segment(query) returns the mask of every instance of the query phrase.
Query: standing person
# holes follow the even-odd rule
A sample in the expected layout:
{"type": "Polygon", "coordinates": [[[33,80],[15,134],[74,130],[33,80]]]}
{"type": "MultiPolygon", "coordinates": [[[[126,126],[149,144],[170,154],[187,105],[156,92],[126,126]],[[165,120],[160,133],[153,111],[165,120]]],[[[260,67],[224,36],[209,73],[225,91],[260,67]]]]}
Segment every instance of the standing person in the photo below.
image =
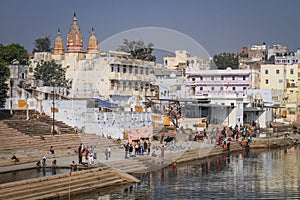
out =
{"type": "Polygon", "coordinates": [[[146,141],[144,143],[144,152],[146,152],[147,151],[148,145],[146,141]]]}
{"type": "Polygon", "coordinates": [[[42,160],[42,164],[44,168],[47,164],[46,163],[46,156],[43,156],[42,160]]]}
{"type": "Polygon", "coordinates": [[[52,162],[52,167],[55,168],[57,167],[57,163],[56,165],[57,161],[55,158],[52,162]]]}
{"type": "Polygon", "coordinates": [[[164,158],[164,144],[161,148],[161,157],[164,158]]]}
{"type": "Polygon", "coordinates": [[[82,153],[83,149],[82,146],[82,142],[78,148],[78,152],[79,162],[77,163],[82,164],[82,153]]]}
{"type": "Polygon", "coordinates": [[[108,160],[108,156],[109,152],[108,154],[108,148],[105,149],[105,154],[106,160],[108,160]]]}
{"type": "Polygon", "coordinates": [[[125,144],[127,145],[124,144],[125,155],[125,159],[126,159],[130,158],[128,157],[129,149],[129,143],[125,144]]]}
{"type": "Polygon", "coordinates": [[[88,163],[91,164],[89,165],[94,164],[94,160],[93,155],[94,154],[90,153],[88,155],[88,163]]]}
{"type": "Polygon", "coordinates": [[[142,144],[140,147],[140,151],[141,155],[144,155],[144,146],[142,144]]]}
{"type": "Polygon", "coordinates": [[[150,141],[148,144],[148,155],[150,155],[151,145],[150,141]]]}
{"type": "Polygon", "coordinates": [[[133,147],[133,145],[131,143],[129,146],[129,157],[132,157],[133,147]]]}
{"type": "Polygon", "coordinates": [[[76,161],[72,161],[71,167],[71,171],[77,171],[77,166],[75,162],[76,161]]]}
{"type": "Polygon", "coordinates": [[[165,136],[165,135],[164,131],[161,135],[160,143],[162,144],[165,136]]]}
{"type": "Polygon", "coordinates": [[[138,149],[139,147],[138,143],[136,143],[135,148],[135,155],[139,154],[138,153],[138,149]]]}
{"type": "Polygon", "coordinates": [[[111,151],[110,144],[107,149],[108,153],[108,156],[110,159],[111,155],[111,151]]]}

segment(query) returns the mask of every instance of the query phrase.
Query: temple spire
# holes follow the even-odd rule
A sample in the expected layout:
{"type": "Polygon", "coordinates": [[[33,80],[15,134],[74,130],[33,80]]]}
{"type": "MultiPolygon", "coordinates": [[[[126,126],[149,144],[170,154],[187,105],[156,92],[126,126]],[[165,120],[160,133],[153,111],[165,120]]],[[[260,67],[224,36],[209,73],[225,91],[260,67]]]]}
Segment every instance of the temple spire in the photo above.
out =
{"type": "Polygon", "coordinates": [[[74,11],[73,23],[70,28],[67,38],[67,51],[70,52],[83,52],[83,38],[79,27],[77,23],[76,13],[74,11]]]}
{"type": "Polygon", "coordinates": [[[58,28],[58,31],[57,36],[54,43],[54,48],[53,48],[55,56],[56,55],[60,55],[64,54],[64,46],[63,41],[61,37],[60,28],[58,28]]]}
{"type": "Polygon", "coordinates": [[[91,35],[89,39],[88,46],[88,53],[99,53],[98,42],[97,38],[96,37],[94,32],[94,28],[92,27],[91,35]]]}
{"type": "Polygon", "coordinates": [[[74,10],[73,23],[76,24],[77,24],[76,12],[74,10]]]}

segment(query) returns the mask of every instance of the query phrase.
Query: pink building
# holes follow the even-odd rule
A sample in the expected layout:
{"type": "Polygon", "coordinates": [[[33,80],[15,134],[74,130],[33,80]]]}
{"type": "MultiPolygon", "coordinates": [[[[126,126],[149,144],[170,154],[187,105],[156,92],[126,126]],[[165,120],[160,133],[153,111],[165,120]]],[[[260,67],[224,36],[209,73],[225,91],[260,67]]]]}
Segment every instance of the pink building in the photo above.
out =
{"type": "Polygon", "coordinates": [[[192,96],[204,96],[220,94],[239,94],[244,93],[244,90],[251,88],[255,88],[258,83],[258,73],[254,70],[246,69],[242,69],[232,70],[230,67],[225,70],[196,70],[192,68],[187,68],[186,73],[186,81],[187,93],[192,96]]]}

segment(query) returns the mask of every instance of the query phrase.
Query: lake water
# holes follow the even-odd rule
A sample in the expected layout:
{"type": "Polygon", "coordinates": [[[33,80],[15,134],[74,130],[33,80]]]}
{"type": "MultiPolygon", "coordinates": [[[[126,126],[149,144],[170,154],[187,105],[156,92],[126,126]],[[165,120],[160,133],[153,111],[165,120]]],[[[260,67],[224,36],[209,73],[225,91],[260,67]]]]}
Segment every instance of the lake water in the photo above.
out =
{"type": "Polygon", "coordinates": [[[36,168],[32,169],[18,171],[5,173],[0,174],[0,184],[5,183],[23,180],[35,178],[50,176],[61,174],[65,174],[70,172],[70,169],[62,169],[56,168],[58,169],[46,168],[36,168]]]}
{"type": "MultiPolygon", "coordinates": [[[[130,186],[113,187],[101,189],[88,194],[77,195],[74,199],[102,199],[152,199],[251,199],[300,199],[300,146],[290,148],[271,150],[251,150],[247,152],[234,153],[225,155],[187,163],[177,164],[176,169],[171,166],[157,171],[137,176],[141,181],[141,183],[130,186]]],[[[16,180],[26,179],[47,176],[64,173],[68,173],[70,169],[57,169],[54,171],[51,169],[33,169],[4,174],[1,174],[0,183],[9,182],[16,180]]]]}
{"type": "Polygon", "coordinates": [[[230,154],[201,161],[178,164],[176,168],[170,167],[154,172],[139,176],[141,183],[126,188],[116,192],[105,195],[89,198],[87,199],[300,199],[300,146],[296,147],[266,151],[267,150],[253,151],[240,153],[230,154]]]}

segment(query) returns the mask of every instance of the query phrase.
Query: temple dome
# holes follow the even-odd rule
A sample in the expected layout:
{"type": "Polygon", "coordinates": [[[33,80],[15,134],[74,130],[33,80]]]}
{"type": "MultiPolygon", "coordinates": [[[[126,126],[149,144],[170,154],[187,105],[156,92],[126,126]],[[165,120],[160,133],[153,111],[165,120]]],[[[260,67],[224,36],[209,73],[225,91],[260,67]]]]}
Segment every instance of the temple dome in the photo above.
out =
{"type": "Polygon", "coordinates": [[[57,37],[56,38],[54,43],[54,47],[53,51],[54,49],[54,54],[58,55],[63,54],[64,54],[64,48],[63,39],[62,41],[60,30],[58,29],[57,37]]]}
{"type": "Polygon", "coordinates": [[[98,41],[95,35],[93,27],[92,30],[91,35],[88,42],[88,53],[98,53],[99,51],[98,45],[98,41]]]}
{"type": "Polygon", "coordinates": [[[73,22],[73,23],[70,28],[67,38],[67,51],[70,52],[83,52],[83,37],[80,31],[80,28],[77,23],[76,13],[74,13],[73,22]]]}

